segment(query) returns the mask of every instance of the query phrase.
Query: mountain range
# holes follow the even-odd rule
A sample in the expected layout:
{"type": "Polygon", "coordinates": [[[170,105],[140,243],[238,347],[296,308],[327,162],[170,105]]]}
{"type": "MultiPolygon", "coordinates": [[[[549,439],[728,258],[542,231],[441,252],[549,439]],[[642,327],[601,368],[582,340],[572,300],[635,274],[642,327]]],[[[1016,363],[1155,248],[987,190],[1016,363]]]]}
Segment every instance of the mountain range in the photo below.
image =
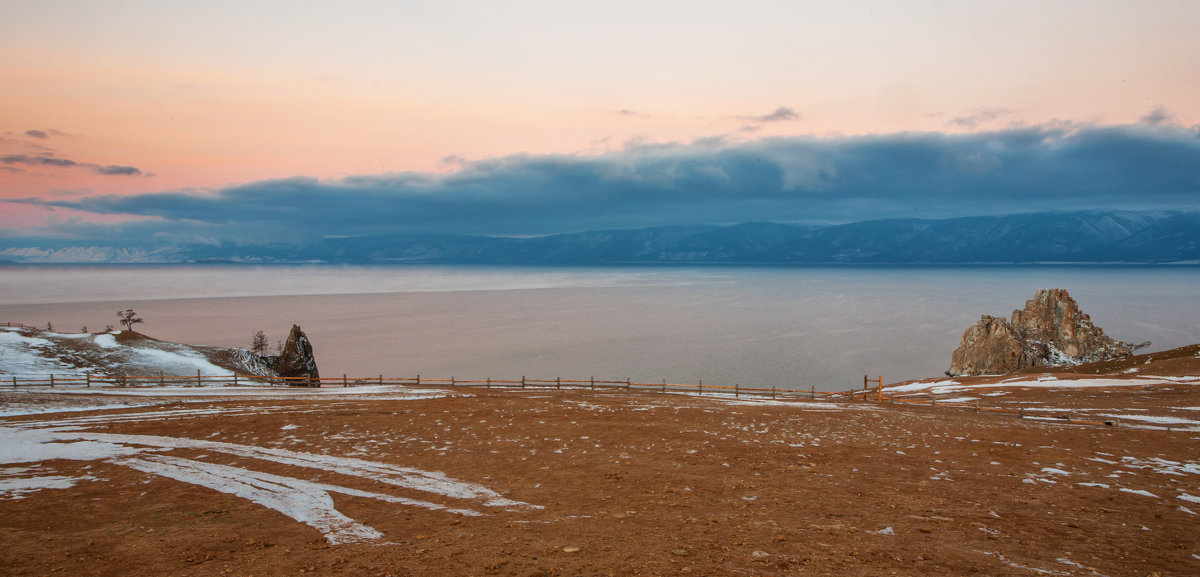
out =
{"type": "Polygon", "coordinates": [[[1035,213],[943,219],[889,219],[830,225],[807,225],[755,222],[727,226],[685,225],[638,229],[591,231],[532,237],[507,237],[453,234],[386,234],[322,239],[309,244],[225,245],[188,245],[88,244],[16,238],[0,238],[0,261],[36,263],[60,262],[165,263],[206,262],[262,263],[590,265],[645,264],[989,264],[1016,263],[1200,263],[1200,212],[1111,212],[1081,211],[1035,213]]]}

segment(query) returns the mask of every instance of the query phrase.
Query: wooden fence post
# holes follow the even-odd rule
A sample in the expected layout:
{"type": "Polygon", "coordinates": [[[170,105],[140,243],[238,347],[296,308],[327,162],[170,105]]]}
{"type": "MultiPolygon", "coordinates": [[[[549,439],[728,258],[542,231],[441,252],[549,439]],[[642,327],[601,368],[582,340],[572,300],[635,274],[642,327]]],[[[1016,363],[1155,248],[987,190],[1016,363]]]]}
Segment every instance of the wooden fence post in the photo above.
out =
{"type": "Polygon", "coordinates": [[[451,376],[450,381],[451,387],[456,386],[456,381],[454,376],[451,376]]]}
{"type": "Polygon", "coordinates": [[[665,393],[666,387],[666,381],[665,377],[662,381],[662,386],[660,390],[660,392],[665,393]]]}
{"type": "Polygon", "coordinates": [[[556,377],[556,390],[561,390],[561,377],[556,377]]]}
{"type": "Polygon", "coordinates": [[[383,377],[381,373],[378,378],[378,383],[381,387],[383,384],[383,377]]]}
{"type": "Polygon", "coordinates": [[[815,400],[815,385],[811,385],[810,394],[810,400],[815,400]]]}
{"type": "Polygon", "coordinates": [[[735,398],[739,398],[740,396],[740,385],[737,383],[735,383],[735,398]]]}
{"type": "Polygon", "coordinates": [[[419,373],[416,377],[416,384],[418,387],[421,383],[420,377],[419,373]]]}
{"type": "Polygon", "coordinates": [[[347,374],[343,374],[343,386],[344,388],[348,387],[348,383],[347,374]]]}
{"type": "Polygon", "coordinates": [[[595,380],[594,376],[592,376],[588,379],[590,379],[590,389],[594,391],[595,389],[595,380]]]}
{"type": "Polygon", "coordinates": [[[201,370],[197,368],[197,386],[202,386],[201,370]]]}
{"type": "Polygon", "coordinates": [[[18,377],[14,376],[12,378],[12,383],[14,388],[18,387],[17,386],[17,378],[18,377]]]}
{"type": "Polygon", "coordinates": [[[631,387],[631,379],[628,377],[627,376],[626,383],[626,389],[630,389],[631,387]]]}
{"type": "Polygon", "coordinates": [[[86,379],[86,388],[90,388],[91,377],[90,373],[86,373],[85,375],[86,379]]]}
{"type": "Polygon", "coordinates": [[[164,375],[163,371],[160,370],[160,386],[165,386],[165,382],[164,375]]]}
{"type": "Polygon", "coordinates": [[[489,376],[486,381],[486,388],[490,389],[491,387],[491,379],[489,376]]]}
{"type": "Polygon", "coordinates": [[[699,380],[698,389],[698,396],[702,396],[703,392],[703,384],[702,379],[699,380]]]}
{"type": "Polygon", "coordinates": [[[776,397],[776,386],[773,385],[772,387],[771,398],[774,400],[776,397]]]}
{"type": "Polygon", "coordinates": [[[526,378],[523,374],[521,380],[521,388],[524,389],[526,388],[526,378]]]}

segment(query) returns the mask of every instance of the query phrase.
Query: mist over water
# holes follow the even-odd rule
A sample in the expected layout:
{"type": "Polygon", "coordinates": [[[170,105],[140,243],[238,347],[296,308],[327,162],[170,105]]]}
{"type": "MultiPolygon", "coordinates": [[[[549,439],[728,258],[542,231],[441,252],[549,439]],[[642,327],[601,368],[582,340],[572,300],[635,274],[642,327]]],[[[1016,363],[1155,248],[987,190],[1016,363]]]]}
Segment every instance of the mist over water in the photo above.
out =
{"type": "Polygon", "coordinates": [[[942,375],[964,330],[984,313],[1006,317],[1040,288],[1064,287],[1109,335],[1129,342],[1154,341],[1154,351],[1200,342],[1200,267],[1041,267],[565,268],[271,266],[267,267],[198,266],[93,267],[89,266],[17,266],[0,268],[0,320],[55,327],[59,331],[98,330],[116,322],[116,310],[134,307],[146,321],[138,330],[156,338],[199,344],[246,347],[254,330],[264,330],[273,341],[284,338],[293,323],[300,324],[312,340],[322,376],[412,376],[472,378],[595,378],[686,383],[765,385],[842,389],[861,384],[863,374],[883,375],[886,381],[942,375]]]}

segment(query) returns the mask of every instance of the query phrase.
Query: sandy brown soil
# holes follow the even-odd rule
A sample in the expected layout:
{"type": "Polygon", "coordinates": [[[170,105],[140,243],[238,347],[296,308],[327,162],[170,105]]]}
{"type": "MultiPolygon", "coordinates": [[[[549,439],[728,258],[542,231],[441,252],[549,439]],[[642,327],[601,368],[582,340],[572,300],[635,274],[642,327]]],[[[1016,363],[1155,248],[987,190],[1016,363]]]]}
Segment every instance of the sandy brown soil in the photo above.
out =
{"type": "MultiPolygon", "coordinates": [[[[84,425],[87,431],[210,440],[357,458],[440,472],[542,508],[474,507],[485,515],[473,517],[340,494],[331,496],[339,512],[384,534],[380,540],[331,545],[319,530],[247,499],[132,469],[112,461],[45,460],[36,471],[93,479],[0,501],[0,573],[7,575],[519,575],[1200,575],[1200,504],[1183,498],[1200,495],[1200,432],[1071,425],[941,407],[836,403],[761,403],[653,393],[492,390],[421,400],[339,399],[212,400],[86,413],[90,415],[214,407],[223,412],[84,425]]],[[[361,478],[197,449],[173,449],[163,454],[458,506],[455,499],[423,494],[361,478]]],[[[1165,387],[1155,402],[1147,392],[1112,389],[1105,403],[1118,406],[1131,399],[1166,407],[1200,406],[1200,387],[1165,387]]],[[[1047,403],[1092,398],[1097,390],[1022,391],[1047,403]]],[[[5,426],[62,420],[66,414],[2,418],[5,426]]]]}

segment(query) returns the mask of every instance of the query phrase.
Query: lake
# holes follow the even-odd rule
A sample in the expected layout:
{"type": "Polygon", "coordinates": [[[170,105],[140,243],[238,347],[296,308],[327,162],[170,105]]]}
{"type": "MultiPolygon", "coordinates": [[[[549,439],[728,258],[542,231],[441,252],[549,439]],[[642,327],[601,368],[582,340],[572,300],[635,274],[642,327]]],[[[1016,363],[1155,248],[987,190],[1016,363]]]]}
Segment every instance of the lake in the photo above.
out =
{"type": "Polygon", "coordinates": [[[1183,266],[743,267],[629,267],[615,268],[263,266],[41,266],[0,266],[0,320],[43,326],[50,321],[58,331],[99,330],[116,322],[116,311],[133,307],[145,321],[137,330],[159,339],[207,345],[248,347],[253,331],[264,330],[273,342],[284,338],[293,323],[301,325],[312,341],[322,376],[369,375],[475,378],[631,378],[635,381],[805,387],[832,390],[861,386],[864,373],[890,381],[942,375],[964,331],[984,313],[1007,317],[1039,288],[1065,288],[1110,336],[1130,342],[1154,341],[1148,352],[1200,342],[1200,267],[1183,266]]]}

